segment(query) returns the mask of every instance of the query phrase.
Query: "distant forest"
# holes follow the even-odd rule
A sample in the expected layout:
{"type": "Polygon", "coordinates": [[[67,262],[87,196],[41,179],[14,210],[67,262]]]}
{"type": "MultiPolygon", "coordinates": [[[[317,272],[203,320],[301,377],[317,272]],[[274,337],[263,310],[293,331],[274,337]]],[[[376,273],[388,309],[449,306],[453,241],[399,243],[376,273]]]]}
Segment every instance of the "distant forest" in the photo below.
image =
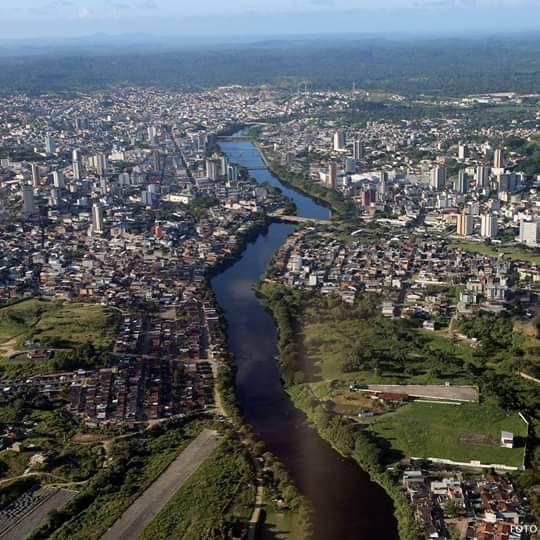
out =
{"type": "Polygon", "coordinates": [[[480,39],[431,39],[394,41],[381,39],[335,40],[277,40],[251,44],[167,49],[149,48],[149,53],[142,52],[141,48],[116,50],[109,54],[74,48],[62,52],[0,57],[0,92],[22,91],[32,93],[98,88],[119,83],[171,86],[178,88],[196,88],[230,84],[257,85],[266,83],[279,84],[293,88],[300,82],[309,80],[310,88],[329,89],[350,88],[354,81],[358,88],[396,92],[404,94],[456,95],[501,91],[540,92],[540,38],[529,39],[493,37],[480,39]]]}

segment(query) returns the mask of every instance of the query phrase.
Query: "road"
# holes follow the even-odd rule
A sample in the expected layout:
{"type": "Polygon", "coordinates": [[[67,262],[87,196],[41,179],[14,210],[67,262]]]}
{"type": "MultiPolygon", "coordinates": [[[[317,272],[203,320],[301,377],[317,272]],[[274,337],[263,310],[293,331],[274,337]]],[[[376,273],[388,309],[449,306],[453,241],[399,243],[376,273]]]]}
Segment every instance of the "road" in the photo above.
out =
{"type": "Polygon", "coordinates": [[[208,457],[218,443],[218,436],[216,431],[204,430],[201,434],[194,440],[187,447],[148,488],[140,497],[135,500],[132,504],[103,536],[100,540],[135,540],[137,537],[167,503],[170,499],[208,457]]]}
{"type": "Polygon", "coordinates": [[[456,386],[434,385],[407,385],[366,385],[365,390],[376,392],[395,393],[403,393],[414,397],[471,402],[478,402],[478,388],[473,386],[456,386]]]}

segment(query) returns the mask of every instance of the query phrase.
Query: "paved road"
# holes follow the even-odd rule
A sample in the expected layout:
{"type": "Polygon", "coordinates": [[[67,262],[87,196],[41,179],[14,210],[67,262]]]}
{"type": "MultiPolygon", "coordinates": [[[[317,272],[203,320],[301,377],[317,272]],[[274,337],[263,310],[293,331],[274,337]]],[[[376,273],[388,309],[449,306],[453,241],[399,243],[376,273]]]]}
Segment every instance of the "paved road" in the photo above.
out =
{"type": "Polygon", "coordinates": [[[103,536],[100,540],[134,540],[153,519],[185,482],[208,457],[217,444],[217,431],[204,430],[167,468],[149,487],[139,498],[135,500],[132,504],[103,536]]]}
{"type": "Polygon", "coordinates": [[[0,540],[22,540],[34,529],[41,525],[48,513],[54,509],[59,510],[64,507],[66,503],[74,497],[77,493],[76,491],[62,489],[57,491],[31,510],[30,512],[23,516],[7,530],[0,535],[0,540]]]}
{"type": "Polygon", "coordinates": [[[478,402],[479,397],[477,388],[472,386],[456,386],[434,385],[365,385],[369,391],[396,393],[405,393],[411,396],[415,397],[472,402],[478,402]]]}

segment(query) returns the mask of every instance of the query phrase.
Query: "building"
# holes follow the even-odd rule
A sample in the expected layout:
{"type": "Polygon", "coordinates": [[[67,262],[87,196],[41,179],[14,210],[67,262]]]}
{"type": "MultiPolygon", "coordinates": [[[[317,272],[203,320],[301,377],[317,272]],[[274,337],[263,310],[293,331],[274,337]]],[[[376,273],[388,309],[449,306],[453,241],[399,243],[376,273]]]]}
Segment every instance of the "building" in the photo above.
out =
{"type": "Polygon", "coordinates": [[[458,146],[458,159],[461,160],[465,160],[467,156],[467,148],[465,144],[460,143],[458,146]]]}
{"type": "Polygon", "coordinates": [[[105,155],[100,153],[101,154],[97,154],[92,158],[93,166],[100,177],[101,176],[105,175],[108,166],[107,159],[105,155]]]}
{"type": "Polygon", "coordinates": [[[521,221],[520,226],[519,241],[528,245],[537,246],[540,241],[540,222],[532,221],[529,222],[525,221],[521,221]]]}
{"type": "Polygon", "coordinates": [[[209,179],[213,180],[217,180],[219,175],[219,168],[218,163],[214,160],[210,159],[206,160],[206,175],[209,179]]]}
{"type": "Polygon", "coordinates": [[[54,154],[56,150],[56,145],[54,140],[50,134],[45,135],[45,150],[47,154],[54,154]]]}
{"type": "Polygon", "coordinates": [[[80,180],[82,177],[82,169],[81,162],[77,161],[74,161],[72,165],[73,175],[73,179],[76,180],[80,180]]]}
{"type": "Polygon", "coordinates": [[[55,171],[52,173],[53,181],[53,186],[58,189],[63,189],[65,186],[65,182],[64,175],[62,171],[55,171]]]}
{"type": "Polygon", "coordinates": [[[473,223],[474,225],[473,217],[471,214],[464,212],[462,214],[458,214],[457,219],[457,227],[456,231],[458,235],[465,236],[472,235],[473,231],[473,223]]]}
{"type": "Polygon", "coordinates": [[[345,160],[345,173],[347,174],[351,174],[355,172],[356,170],[356,163],[354,159],[352,158],[347,157],[345,160]]]}
{"type": "Polygon", "coordinates": [[[443,190],[446,183],[446,168],[438,166],[431,170],[430,179],[430,185],[434,190],[438,191],[443,190]]]}
{"type": "Polygon", "coordinates": [[[481,236],[484,238],[492,238],[496,237],[497,233],[497,222],[496,217],[491,214],[485,214],[481,216],[481,236]]]}
{"type": "Polygon", "coordinates": [[[153,170],[156,171],[160,171],[162,166],[160,153],[157,149],[152,151],[152,162],[153,170]]]}
{"type": "Polygon", "coordinates": [[[34,188],[38,188],[40,183],[40,180],[39,167],[36,163],[32,163],[31,165],[32,185],[34,188]]]}
{"type": "Polygon", "coordinates": [[[341,151],[345,149],[346,143],[345,133],[341,130],[337,130],[334,134],[333,140],[334,148],[335,151],[341,151]]]}
{"type": "Polygon", "coordinates": [[[504,154],[503,149],[499,148],[497,148],[494,153],[493,167],[496,169],[504,169],[505,163],[504,154]]]}
{"type": "Polygon", "coordinates": [[[102,233],[104,230],[104,226],[103,209],[99,203],[95,203],[92,207],[92,233],[102,233]]]}
{"type": "Polygon", "coordinates": [[[26,184],[22,186],[23,211],[23,213],[29,215],[33,214],[35,210],[33,188],[31,185],[26,184]]]}
{"type": "Polygon", "coordinates": [[[360,141],[354,141],[353,148],[353,159],[358,160],[356,161],[363,160],[365,156],[365,151],[363,143],[360,141]]]}
{"type": "Polygon", "coordinates": [[[327,187],[334,189],[336,188],[337,176],[337,168],[336,163],[332,162],[329,164],[329,168],[327,178],[327,187]]]}
{"type": "Polygon", "coordinates": [[[488,187],[489,181],[489,167],[483,166],[478,166],[476,169],[476,188],[479,189],[488,187]]]}
{"type": "Polygon", "coordinates": [[[513,448],[514,444],[514,436],[512,432],[502,431],[501,434],[501,447],[506,448],[513,448]]]}
{"type": "Polygon", "coordinates": [[[458,171],[458,176],[455,183],[455,189],[458,193],[463,194],[467,193],[468,189],[469,182],[467,173],[463,170],[458,171]]]}

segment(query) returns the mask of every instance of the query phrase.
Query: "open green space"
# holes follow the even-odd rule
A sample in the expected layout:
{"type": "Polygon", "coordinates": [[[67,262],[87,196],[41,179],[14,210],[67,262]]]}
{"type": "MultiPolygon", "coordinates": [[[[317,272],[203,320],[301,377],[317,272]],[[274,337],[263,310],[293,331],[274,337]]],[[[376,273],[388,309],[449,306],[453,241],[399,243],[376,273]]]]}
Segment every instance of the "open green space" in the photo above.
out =
{"type": "Polygon", "coordinates": [[[96,347],[106,347],[111,343],[116,325],[118,314],[116,310],[95,304],[68,303],[57,301],[49,301],[33,298],[0,309],[0,344],[16,338],[18,346],[29,339],[39,342],[46,346],[61,347],[69,347],[82,343],[92,342],[96,347]]]}
{"type": "Polygon", "coordinates": [[[57,301],[50,301],[34,298],[0,308],[0,359],[0,379],[6,380],[29,377],[35,375],[92,366],[100,363],[99,354],[111,346],[118,324],[119,312],[114,309],[95,304],[69,303],[57,301]],[[29,359],[23,354],[16,354],[24,350],[24,342],[31,340],[33,345],[56,350],[55,357],[51,359],[29,359]]]}
{"type": "Polygon", "coordinates": [[[524,247],[516,246],[504,246],[493,244],[459,241],[455,241],[450,244],[450,248],[458,248],[467,251],[479,253],[495,257],[502,254],[508,259],[512,260],[529,262],[535,264],[540,264],[540,253],[524,247]]]}
{"type": "Polygon", "coordinates": [[[305,535],[304,525],[297,513],[285,512],[270,512],[265,517],[264,522],[261,526],[260,540],[305,540],[305,535]]]}
{"type": "Polygon", "coordinates": [[[527,426],[516,412],[506,412],[496,405],[484,404],[473,404],[451,405],[414,402],[399,408],[396,412],[385,415],[371,425],[372,432],[389,442],[393,450],[399,450],[405,457],[440,458],[464,462],[475,460],[485,464],[499,464],[517,467],[523,466],[527,426]],[[501,431],[509,431],[514,434],[516,447],[511,449],[500,447],[501,431]]]}
{"type": "Polygon", "coordinates": [[[255,498],[254,474],[245,450],[238,442],[231,438],[227,438],[214,451],[210,457],[182,487],[158,514],[152,522],[139,536],[139,540],[167,540],[171,538],[181,538],[185,540],[199,540],[203,538],[229,538],[228,534],[239,533],[251,515],[255,498]]]}
{"type": "Polygon", "coordinates": [[[441,334],[422,331],[407,321],[387,319],[381,315],[372,299],[366,299],[354,306],[349,306],[330,298],[309,300],[305,305],[300,316],[301,332],[303,339],[302,348],[306,363],[312,370],[312,381],[342,380],[376,384],[396,384],[400,383],[431,384],[450,382],[454,384],[471,384],[471,377],[465,365],[472,360],[472,349],[449,340],[441,334]]]}

